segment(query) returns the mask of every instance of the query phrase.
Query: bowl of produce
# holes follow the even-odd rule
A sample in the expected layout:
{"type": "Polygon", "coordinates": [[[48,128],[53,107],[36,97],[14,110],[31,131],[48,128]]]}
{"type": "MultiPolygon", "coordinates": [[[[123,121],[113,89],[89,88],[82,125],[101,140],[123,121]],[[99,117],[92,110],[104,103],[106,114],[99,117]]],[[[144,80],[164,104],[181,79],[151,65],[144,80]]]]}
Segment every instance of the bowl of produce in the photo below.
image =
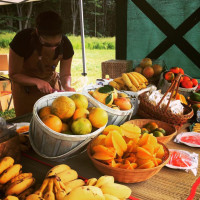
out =
{"type": "Polygon", "coordinates": [[[157,141],[156,137],[151,134],[145,133],[141,136],[141,129],[137,126],[133,124],[127,124],[125,123],[119,127],[114,125],[107,126],[101,135],[98,136],[89,143],[87,149],[87,153],[94,166],[103,174],[110,175],[114,177],[116,181],[126,183],[133,183],[145,181],[150,178],[156,174],[168,163],[169,157],[169,151],[167,147],[163,144],[157,141]]]}
{"type": "Polygon", "coordinates": [[[85,147],[92,139],[101,133],[104,129],[108,121],[108,115],[106,111],[98,107],[98,104],[94,102],[91,98],[87,97],[82,94],[71,92],[60,92],[56,93],[50,94],[39,99],[35,104],[33,110],[33,117],[30,124],[29,135],[31,144],[34,150],[41,156],[48,159],[57,161],[66,159],[66,158],[75,154],[85,147]]]}
{"type": "Polygon", "coordinates": [[[148,119],[134,119],[136,120],[131,120],[125,123],[130,123],[139,126],[141,129],[141,133],[143,134],[145,133],[152,134],[156,137],[158,141],[164,144],[168,143],[177,133],[177,132],[176,128],[172,125],[165,122],[159,121],[160,120],[148,119]]]}

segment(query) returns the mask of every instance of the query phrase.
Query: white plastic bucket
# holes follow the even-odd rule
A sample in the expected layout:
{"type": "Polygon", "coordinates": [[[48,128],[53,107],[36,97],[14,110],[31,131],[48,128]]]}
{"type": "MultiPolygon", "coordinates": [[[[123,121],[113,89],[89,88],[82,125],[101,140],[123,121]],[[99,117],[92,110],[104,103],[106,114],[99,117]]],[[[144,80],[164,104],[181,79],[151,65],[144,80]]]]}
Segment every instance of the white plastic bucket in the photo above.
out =
{"type": "MultiPolygon", "coordinates": [[[[87,144],[92,139],[98,135],[103,131],[106,126],[106,125],[89,134],[83,135],[71,135],[59,133],[55,131],[54,131],[48,127],[43,123],[38,115],[38,111],[42,108],[46,106],[50,106],[54,100],[55,99],[60,96],[70,96],[78,93],[72,92],[57,92],[59,93],[55,93],[47,95],[41,98],[34,104],[33,111],[33,116],[30,124],[29,135],[30,141],[32,146],[36,153],[43,157],[51,160],[58,161],[63,160],[79,151],[79,150],[87,144]]],[[[99,107],[98,104],[88,97],[89,107],[99,107]]]]}
{"type": "Polygon", "coordinates": [[[132,98],[129,99],[131,100],[132,108],[129,110],[124,111],[120,110],[116,110],[109,107],[103,104],[94,98],[87,92],[92,91],[93,91],[98,88],[103,86],[95,85],[88,85],[88,86],[84,88],[83,93],[84,95],[93,100],[93,102],[97,103],[101,109],[102,107],[106,112],[107,110],[108,116],[108,123],[107,125],[113,124],[114,125],[120,125],[124,123],[125,121],[129,121],[133,115],[135,115],[137,111],[138,107],[138,95],[136,92],[126,91],[118,91],[119,93],[121,92],[125,93],[132,98]]]}

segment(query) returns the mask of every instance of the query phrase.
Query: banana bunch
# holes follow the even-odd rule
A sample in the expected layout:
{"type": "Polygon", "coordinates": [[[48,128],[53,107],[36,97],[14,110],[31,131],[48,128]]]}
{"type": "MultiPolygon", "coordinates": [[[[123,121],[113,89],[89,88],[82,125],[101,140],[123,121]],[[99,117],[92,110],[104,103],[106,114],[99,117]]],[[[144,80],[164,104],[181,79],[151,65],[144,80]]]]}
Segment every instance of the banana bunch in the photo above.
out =
{"type": "Polygon", "coordinates": [[[10,200],[20,199],[21,200],[25,199],[28,194],[32,193],[33,189],[31,188],[30,190],[30,187],[34,184],[35,180],[32,176],[32,173],[22,173],[21,169],[22,167],[22,165],[18,164],[14,164],[14,159],[10,157],[5,157],[1,159],[0,164],[0,182],[2,193],[4,193],[6,197],[5,199],[10,200]]]}
{"type": "Polygon", "coordinates": [[[33,193],[26,197],[26,200],[84,200],[123,200],[129,197],[131,193],[131,189],[126,186],[119,184],[114,183],[114,176],[102,176],[98,179],[94,178],[88,179],[86,183],[81,179],[78,179],[78,175],[76,171],[72,169],[67,165],[62,164],[56,166],[49,170],[40,188],[33,193]]]}
{"type": "Polygon", "coordinates": [[[129,73],[124,73],[123,72],[122,77],[115,78],[113,81],[109,82],[109,85],[113,86],[115,89],[120,90],[129,90],[135,92],[136,92],[144,88],[148,85],[148,80],[141,74],[137,72],[131,72],[129,73]]]}

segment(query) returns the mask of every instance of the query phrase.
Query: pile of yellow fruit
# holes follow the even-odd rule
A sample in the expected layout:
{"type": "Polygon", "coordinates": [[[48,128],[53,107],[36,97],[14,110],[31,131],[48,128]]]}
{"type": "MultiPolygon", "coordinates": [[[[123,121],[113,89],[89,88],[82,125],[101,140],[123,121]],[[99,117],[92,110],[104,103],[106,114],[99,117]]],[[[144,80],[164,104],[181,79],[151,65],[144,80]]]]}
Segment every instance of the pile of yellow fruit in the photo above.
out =
{"type": "Polygon", "coordinates": [[[117,91],[113,86],[109,85],[104,85],[106,86],[103,86],[94,90],[95,91],[89,91],[88,93],[94,98],[103,104],[106,105],[111,108],[118,110],[129,110],[132,108],[132,104],[131,104],[129,96],[127,94],[120,92],[117,91]]]}
{"type": "Polygon", "coordinates": [[[33,191],[32,185],[33,186],[35,182],[35,178],[33,176],[32,178],[32,173],[22,173],[22,165],[18,164],[14,164],[14,159],[11,157],[5,157],[0,160],[0,194],[4,194],[4,196],[6,196],[4,200],[14,200],[23,199],[25,200],[26,195],[32,193],[33,191]]]}
{"type": "Polygon", "coordinates": [[[49,170],[40,188],[26,198],[26,200],[44,200],[42,199],[51,200],[107,200],[111,200],[116,199],[114,200],[124,199],[128,198],[131,194],[131,189],[128,187],[114,182],[114,177],[110,176],[102,176],[98,179],[94,178],[89,179],[86,181],[81,180],[83,179],[78,179],[78,175],[76,171],[72,169],[67,165],[63,164],[56,166],[49,170]]]}
{"type": "Polygon", "coordinates": [[[90,144],[92,157],[112,167],[127,169],[136,169],[134,168],[141,169],[152,168],[157,166],[163,162],[163,158],[165,153],[163,146],[157,142],[157,139],[151,134],[145,133],[141,136],[141,129],[137,126],[133,124],[126,123],[120,126],[110,125],[105,128],[102,134],[97,137],[90,144]]]}
{"type": "Polygon", "coordinates": [[[120,90],[126,90],[136,92],[144,88],[148,85],[148,80],[141,74],[137,72],[131,72],[129,73],[122,73],[122,76],[114,79],[113,81],[109,82],[109,85],[113,86],[115,89],[120,90]]]}
{"type": "Polygon", "coordinates": [[[51,129],[57,132],[63,133],[66,134],[72,134],[81,135],[88,134],[97,129],[107,124],[108,120],[108,115],[106,111],[101,108],[92,107],[88,107],[88,100],[84,95],[80,94],[73,94],[73,95],[69,97],[65,96],[61,96],[56,98],[52,103],[52,105],[43,107],[39,110],[38,114],[43,123],[51,129]]]}

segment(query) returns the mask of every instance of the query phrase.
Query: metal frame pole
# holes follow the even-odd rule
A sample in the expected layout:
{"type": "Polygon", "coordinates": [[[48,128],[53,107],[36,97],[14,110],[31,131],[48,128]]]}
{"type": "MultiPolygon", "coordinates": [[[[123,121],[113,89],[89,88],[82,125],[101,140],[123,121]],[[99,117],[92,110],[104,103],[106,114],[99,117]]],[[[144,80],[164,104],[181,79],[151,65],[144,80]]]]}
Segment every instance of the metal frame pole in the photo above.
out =
{"type": "Polygon", "coordinates": [[[83,71],[82,75],[85,76],[87,76],[86,69],[86,64],[85,49],[85,41],[84,30],[84,26],[83,11],[83,4],[82,0],[79,0],[79,4],[80,16],[80,21],[81,35],[82,51],[82,55],[83,67],[83,71]]]}

